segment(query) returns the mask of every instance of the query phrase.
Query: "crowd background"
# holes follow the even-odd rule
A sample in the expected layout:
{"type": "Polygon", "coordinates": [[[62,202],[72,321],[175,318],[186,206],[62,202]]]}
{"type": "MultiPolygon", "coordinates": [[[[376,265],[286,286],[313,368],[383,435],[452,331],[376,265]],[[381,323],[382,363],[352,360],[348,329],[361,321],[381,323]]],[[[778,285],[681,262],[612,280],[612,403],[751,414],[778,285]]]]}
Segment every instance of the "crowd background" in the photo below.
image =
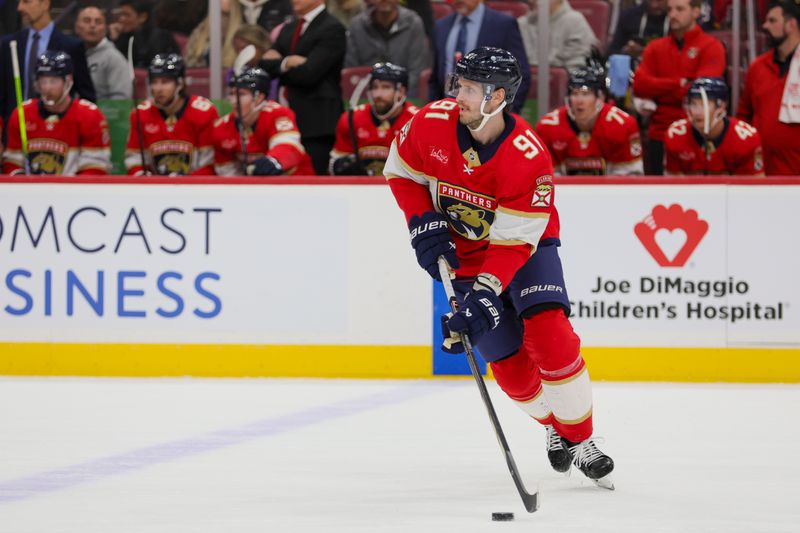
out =
{"type": "MultiPolygon", "coordinates": [[[[655,56],[648,59],[649,43],[672,33],[667,0],[548,0],[548,99],[537,99],[538,79],[544,74],[538,64],[541,27],[537,0],[329,0],[324,6],[337,25],[331,24],[325,45],[303,53],[320,60],[311,68],[292,68],[290,57],[298,24],[294,13],[300,8],[324,3],[320,0],[220,0],[221,41],[213,44],[207,2],[199,0],[111,0],[107,1],[29,0],[0,0],[0,35],[12,34],[24,27],[17,10],[19,3],[47,2],[58,31],[81,38],[86,49],[86,59],[95,87],[95,97],[110,123],[115,173],[123,173],[122,160],[132,98],[139,101],[149,97],[146,67],[155,53],[177,52],[183,56],[187,65],[186,88],[190,94],[213,97],[221,115],[231,109],[210,70],[212,48],[219,47],[224,80],[238,52],[250,43],[257,47],[257,63],[276,79],[271,96],[277,100],[286,87],[295,98],[281,101],[293,109],[308,152],[328,153],[333,142],[336,123],[358,83],[376,61],[390,61],[409,69],[408,95],[417,105],[442,96],[442,82],[460,54],[482,44],[510,49],[523,65],[525,79],[513,108],[533,124],[546,113],[564,105],[569,71],[590,62],[606,66],[611,98],[616,105],[634,116],[641,130],[645,173],[660,175],[665,127],[682,109],[682,99],[695,76],[710,76],[723,78],[733,90],[727,112],[733,116],[738,110],[761,131],[766,158],[769,154],[771,122],[758,117],[759,98],[779,99],[783,85],[754,97],[760,81],[747,79],[748,66],[769,53],[777,54],[776,36],[764,31],[772,5],[765,0],[754,0],[754,39],[742,30],[743,41],[734,43],[734,22],[747,29],[747,9],[741,8],[741,20],[735,20],[732,0],[676,0],[696,14],[697,30],[720,44],[706,55],[702,50],[692,66],[678,65],[673,73],[655,72],[648,63],[657,63],[655,56]],[[126,57],[129,39],[133,38],[134,79],[130,79],[126,57]],[[664,93],[668,77],[676,89],[664,93]],[[320,105],[322,90],[330,104],[320,105]]],[[[4,123],[15,104],[8,85],[3,87],[4,123]]],[[[799,139],[800,123],[777,128],[785,145],[787,132],[799,139]]],[[[773,64],[779,83],[792,54],[773,64]]],[[[800,12],[797,0],[784,0],[785,4],[800,12]]],[[[789,39],[799,39],[796,20],[789,39]]],[[[678,54],[686,55],[682,39],[678,39],[678,54]]],[[[3,70],[8,62],[0,59],[3,70]]]]}

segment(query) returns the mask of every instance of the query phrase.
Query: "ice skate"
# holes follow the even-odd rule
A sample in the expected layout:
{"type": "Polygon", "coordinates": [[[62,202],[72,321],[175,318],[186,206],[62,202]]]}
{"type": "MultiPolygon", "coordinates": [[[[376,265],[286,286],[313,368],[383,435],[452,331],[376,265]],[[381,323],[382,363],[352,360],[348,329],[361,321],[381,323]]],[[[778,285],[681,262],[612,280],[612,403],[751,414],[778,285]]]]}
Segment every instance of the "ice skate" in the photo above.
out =
{"type": "Polygon", "coordinates": [[[547,455],[551,465],[554,470],[561,473],[568,473],[573,460],[573,456],[569,451],[565,442],[555,430],[552,425],[546,425],[546,443],[547,455]]]}
{"type": "Polygon", "coordinates": [[[614,468],[614,462],[610,457],[598,449],[593,439],[590,438],[579,443],[570,445],[568,449],[573,458],[572,463],[591,480],[599,486],[610,490],[614,490],[614,485],[610,475],[614,468]]]}

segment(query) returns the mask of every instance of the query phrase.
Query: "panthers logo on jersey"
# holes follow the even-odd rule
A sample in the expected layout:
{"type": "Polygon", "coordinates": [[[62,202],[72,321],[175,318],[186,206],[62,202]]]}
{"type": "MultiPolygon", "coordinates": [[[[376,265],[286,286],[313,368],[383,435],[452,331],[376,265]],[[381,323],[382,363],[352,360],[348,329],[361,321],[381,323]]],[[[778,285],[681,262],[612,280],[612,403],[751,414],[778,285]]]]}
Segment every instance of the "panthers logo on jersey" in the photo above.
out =
{"type": "Polygon", "coordinates": [[[45,174],[49,175],[62,174],[64,170],[68,148],[67,144],[63,142],[50,139],[32,139],[29,143],[29,157],[31,174],[45,174]]]}
{"type": "Polygon", "coordinates": [[[191,144],[185,141],[168,140],[154,143],[150,148],[154,163],[155,172],[160,175],[187,175],[191,173],[191,157],[193,148],[191,144]]]}
{"type": "Polygon", "coordinates": [[[450,185],[440,181],[438,189],[438,199],[439,207],[448,220],[450,225],[458,234],[467,239],[474,240],[482,240],[488,238],[490,228],[495,216],[496,201],[491,197],[475,193],[464,188],[450,185]]]}

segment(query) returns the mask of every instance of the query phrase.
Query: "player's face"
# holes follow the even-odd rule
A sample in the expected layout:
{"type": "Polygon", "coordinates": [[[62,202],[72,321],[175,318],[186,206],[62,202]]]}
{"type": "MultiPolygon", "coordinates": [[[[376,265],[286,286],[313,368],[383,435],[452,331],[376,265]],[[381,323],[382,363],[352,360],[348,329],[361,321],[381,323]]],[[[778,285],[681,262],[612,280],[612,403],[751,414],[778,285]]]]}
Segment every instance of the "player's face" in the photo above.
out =
{"type": "Polygon", "coordinates": [[[154,77],[150,82],[151,92],[155,103],[160,106],[167,106],[172,102],[178,87],[177,79],[165,77],[154,77]]]}
{"type": "Polygon", "coordinates": [[[598,97],[594,90],[584,87],[580,88],[576,88],[571,90],[569,97],[570,109],[576,121],[588,120],[592,118],[597,111],[598,97]]]}
{"type": "Polygon", "coordinates": [[[106,36],[107,28],[104,14],[101,10],[95,7],[88,7],[80,12],[75,24],[75,31],[79,38],[90,47],[95,46],[106,36]]]}
{"type": "Polygon", "coordinates": [[[396,90],[396,83],[384,80],[375,80],[371,82],[370,89],[372,99],[375,110],[379,115],[384,115],[389,112],[395,101],[398,90],[402,91],[402,88],[396,90]]]}
{"type": "MultiPolygon", "coordinates": [[[[687,113],[692,126],[702,133],[705,129],[705,111],[702,98],[693,98],[688,101],[687,108],[687,113]]],[[[725,104],[718,105],[717,101],[709,99],[708,102],[708,114],[709,124],[713,121],[719,110],[724,111],[725,104]]]]}
{"type": "Polygon", "coordinates": [[[675,31],[684,32],[691,28],[700,14],[700,8],[690,6],[690,0],[668,0],[668,17],[671,31],[675,31]]]}
{"type": "MultiPolygon", "coordinates": [[[[463,124],[473,129],[479,126],[482,120],[481,110],[481,106],[484,99],[484,89],[482,84],[474,81],[461,78],[458,82],[458,91],[456,98],[460,112],[459,117],[459,121],[463,124]]],[[[488,114],[495,109],[487,102],[484,111],[488,114]]]]}
{"type": "Polygon", "coordinates": [[[56,76],[39,76],[37,79],[37,85],[39,93],[43,100],[53,101],[57,101],[62,97],[66,83],[64,78],[56,76]]]}
{"type": "Polygon", "coordinates": [[[233,109],[238,113],[237,106],[241,105],[241,110],[242,116],[246,116],[253,110],[254,102],[253,94],[249,89],[230,87],[228,90],[228,99],[231,104],[233,109]],[[237,105],[237,91],[239,100],[237,105]]]}

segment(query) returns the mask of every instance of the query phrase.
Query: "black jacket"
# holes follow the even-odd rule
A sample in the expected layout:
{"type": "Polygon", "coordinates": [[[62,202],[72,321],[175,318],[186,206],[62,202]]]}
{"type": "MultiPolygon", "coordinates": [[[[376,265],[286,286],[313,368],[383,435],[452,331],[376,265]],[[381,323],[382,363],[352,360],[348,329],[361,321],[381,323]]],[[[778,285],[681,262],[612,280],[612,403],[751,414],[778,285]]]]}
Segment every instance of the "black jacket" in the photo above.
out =
{"type": "MultiPolygon", "coordinates": [[[[10,53],[10,41],[17,40],[18,58],[22,76],[24,76],[27,54],[27,48],[28,28],[13,34],[4,36],[0,42],[0,109],[5,125],[16,105],[16,97],[10,53]]],[[[54,29],[48,44],[48,50],[58,50],[66,52],[71,56],[74,68],[73,78],[74,82],[72,93],[91,101],[96,101],[96,95],[87,65],[84,47],[81,41],[77,38],[65,35],[54,29]]]]}
{"type": "MultiPolygon", "coordinates": [[[[335,135],[336,125],[343,110],[340,77],[346,50],[346,36],[344,27],[324,9],[311,23],[299,39],[294,54],[306,57],[308,62],[281,74],[279,60],[263,60],[258,63],[272,76],[278,77],[282,86],[286,87],[289,107],[295,112],[299,129],[303,138],[309,138],[335,135]]],[[[291,39],[297,23],[293,21],[283,27],[273,46],[283,57],[290,55],[291,39]]]]}
{"type": "Polygon", "coordinates": [[[171,32],[151,25],[146,25],[132,33],[121,34],[114,43],[118,50],[127,58],[128,48],[128,42],[132,35],[134,36],[133,57],[134,66],[137,68],[147,68],[153,56],[157,54],[163,54],[172,53],[181,54],[181,50],[174,38],[171,32]]]}

